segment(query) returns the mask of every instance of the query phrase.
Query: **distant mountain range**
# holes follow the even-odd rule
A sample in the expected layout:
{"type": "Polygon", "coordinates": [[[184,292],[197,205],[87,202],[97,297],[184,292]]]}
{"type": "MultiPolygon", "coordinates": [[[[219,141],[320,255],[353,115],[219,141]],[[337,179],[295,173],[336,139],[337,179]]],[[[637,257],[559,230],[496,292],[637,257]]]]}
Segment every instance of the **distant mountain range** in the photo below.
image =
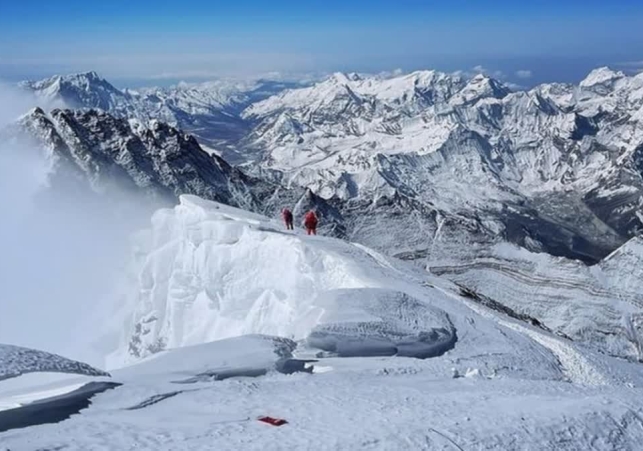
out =
{"type": "Polygon", "coordinates": [[[240,113],[248,106],[285,89],[301,86],[297,83],[268,80],[240,81],[236,80],[222,80],[199,84],[181,84],[172,88],[152,88],[119,90],[94,72],[64,76],[55,76],[41,81],[26,81],[19,84],[21,89],[34,94],[42,106],[76,109],[97,108],[120,118],[134,118],[144,122],[158,120],[183,129],[197,136],[202,144],[226,153],[228,161],[235,158],[233,145],[250,131],[246,122],[240,118],[240,113]]]}
{"type": "Polygon", "coordinates": [[[332,214],[334,224],[349,238],[397,254],[422,258],[472,252],[478,247],[508,240],[531,250],[596,262],[635,235],[643,224],[639,210],[643,200],[643,75],[632,77],[604,68],[594,70],[578,85],[549,83],[516,93],[499,81],[481,74],[470,79],[428,70],[390,77],[337,73],[313,85],[264,81],[242,82],[217,82],[163,89],[119,90],[94,73],[55,77],[42,81],[20,83],[22,89],[33,94],[43,107],[78,110],[33,111],[20,122],[33,136],[45,136],[95,182],[113,169],[140,188],[155,187],[176,194],[187,192],[265,212],[267,203],[274,212],[281,203],[298,201],[308,187],[332,214]],[[271,195],[290,191],[298,193],[279,198],[271,195]],[[92,154],[93,167],[80,156],[92,154]],[[174,129],[178,126],[194,138],[174,129]]]}

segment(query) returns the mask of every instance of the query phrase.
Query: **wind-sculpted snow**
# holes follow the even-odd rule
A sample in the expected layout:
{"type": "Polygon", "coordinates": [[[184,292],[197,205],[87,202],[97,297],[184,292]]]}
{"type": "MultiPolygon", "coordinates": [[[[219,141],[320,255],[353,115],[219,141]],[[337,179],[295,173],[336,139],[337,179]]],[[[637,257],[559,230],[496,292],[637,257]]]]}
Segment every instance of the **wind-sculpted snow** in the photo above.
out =
{"type": "Polygon", "coordinates": [[[17,377],[24,374],[38,372],[47,372],[66,373],[93,376],[110,376],[106,372],[96,369],[86,364],[68,359],[57,355],[41,351],[9,345],[0,345],[0,380],[17,377]]]}
{"type": "Polygon", "coordinates": [[[467,261],[435,261],[430,263],[428,269],[434,274],[444,276],[471,290],[518,312],[538,319],[543,325],[558,333],[584,343],[609,354],[635,359],[642,359],[641,346],[643,334],[643,318],[642,279],[643,248],[640,238],[634,238],[597,265],[588,267],[579,262],[533,253],[506,245],[498,245],[489,252],[473,257],[467,261]]]}
{"type": "MultiPolygon", "coordinates": [[[[504,373],[526,377],[564,379],[566,371],[554,356],[560,347],[556,338],[533,339],[532,335],[499,330],[490,320],[476,316],[454,287],[437,288],[443,281],[433,280],[421,269],[390,259],[366,247],[330,238],[302,236],[299,231],[284,231],[282,225],[261,216],[190,196],[182,196],[180,206],[156,212],[152,220],[152,227],[136,237],[131,285],[124,290],[129,294],[124,306],[125,316],[114,319],[115,328],[123,324],[121,346],[107,359],[111,368],[149,358],[169,352],[178,359],[185,358],[178,349],[233,337],[261,334],[284,338],[292,346],[296,341],[298,352],[313,358],[372,356],[435,358],[444,355],[479,355],[478,346],[490,346],[481,368],[491,374],[504,373]],[[553,348],[552,352],[539,350],[543,343],[553,348]]],[[[535,338],[548,333],[533,331],[535,338]]]]}
{"type": "Polygon", "coordinates": [[[446,313],[410,297],[404,293],[380,289],[343,289],[322,294],[317,304],[325,311],[320,319],[320,324],[314,328],[307,338],[307,345],[344,356],[373,356],[392,355],[425,358],[440,355],[453,347],[457,339],[455,330],[446,313]],[[352,313],[346,316],[347,311],[352,313]]]}
{"type": "Polygon", "coordinates": [[[179,384],[187,384],[202,381],[214,381],[234,377],[238,377],[264,375],[272,371],[280,371],[287,361],[293,360],[293,352],[297,346],[295,342],[286,338],[258,335],[247,335],[212,342],[162,351],[134,365],[114,371],[114,377],[119,380],[126,381],[138,378],[157,378],[179,384]]]}
{"type": "Polygon", "coordinates": [[[257,333],[308,340],[309,345],[347,355],[395,354],[421,357],[438,356],[456,343],[455,328],[445,312],[399,292],[387,290],[354,260],[363,253],[353,246],[337,241],[320,238],[307,239],[286,231],[266,218],[189,196],[182,196],[180,205],[172,209],[158,211],[152,219],[152,228],[139,236],[137,252],[139,269],[135,285],[131,287],[131,308],[136,312],[125,331],[127,342],[115,361],[143,357],[163,350],[235,336],[257,333]]]}

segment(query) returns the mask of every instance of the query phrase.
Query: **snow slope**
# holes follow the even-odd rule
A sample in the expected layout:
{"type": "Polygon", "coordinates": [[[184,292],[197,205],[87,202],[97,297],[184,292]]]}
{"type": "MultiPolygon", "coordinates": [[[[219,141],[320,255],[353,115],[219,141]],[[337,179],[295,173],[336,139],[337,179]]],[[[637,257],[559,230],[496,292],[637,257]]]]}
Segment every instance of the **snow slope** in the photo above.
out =
{"type": "Polygon", "coordinates": [[[643,335],[643,302],[640,295],[642,288],[641,261],[643,257],[643,247],[639,237],[631,240],[597,265],[588,267],[579,262],[530,252],[505,243],[464,261],[455,258],[448,260],[437,259],[429,262],[427,269],[434,274],[446,277],[464,287],[514,310],[517,314],[524,314],[537,319],[549,329],[611,355],[633,359],[643,359],[640,342],[643,335]]]}
{"type": "MultiPolygon", "coordinates": [[[[288,231],[265,217],[184,195],[179,206],[157,212],[149,229],[136,238],[135,259],[125,317],[111,316],[111,325],[126,323],[121,344],[110,357],[112,366],[129,365],[113,370],[111,381],[122,385],[93,397],[89,406],[62,422],[0,432],[0,444],[11,449],[146,449],[155,450],[206,449],[411,449],[478,450],[507,449],[606,450],[637,450],[643,437],[643,376],[640,365],[607,357],[537,327],[489,309],[460,295],[457,285],[365,247],[321,236],[311,237],[288,231]],[[286,419],[288,423],[278,428],[256,420],[265,415],[286,419]]],[[[0,381],[0,401],[73,386],[80,380],[72,378],[4,391],[0,381]]]]}
{"type": "Polygon", "coordinates": [[[297,346],[295,342],[286,338],[261,335],[245,335],[196,345],[177,348],[159,352],[131,366],[116,370],[115,378],[119,380],[136,380],[142,378],[158,378],[167,382],[173,382],[187,384],[202,381],[222,380],[226,378],[255,375],[262,375],[267,372],[281,370],[284,362],[293,359],[293,352],[297,346]]]}
{"type": "Polygon", "coordinates": [[[262,217],[190,196],[182,196],[180,206],[157,212],[152,219],[152,228],[138,236],[136,252],[137,263],[128,302],[135,314],[130,318],[120,350],[112,357],[110,366],[142,357],[166,348],[180,347],[239,335],[259,333],[307,340],[311,346],[343,355],[413,355],[426,357],[443,352],[456,342],[456,330],[445,311],[424,304],[410,295],[378,282],[360,266],[372,257],[355,247],[332,239],[318,238],[305,239],[282,230],[281,225],[262,217]]]}
{"type": "Polygon", "coordinates": [[[234,379],[190,386],[158,387],[125,385],[95,397],[90,408],[62,423],[9,431],[0,435],[3,445],[15,449],[97,449],[193,450],[202,449],[233,450],[237,449],[264,450],[294,449],[311,450],[398,449],[405,447],[424,450],[516,450],[551,449],[570,451],[590,449],[602,451],[638,449],[641,437],[641,407],[634,397],[641,390],[595,389],[563,383],[529,383],[508,379],[489,379],[477,376],[457,378],[432,373],[429,365],[406,362],[368,362],[345,362],[346,366],[324,374],[274,375],[250,379],[234,379]],[[264,414],[286,419],[288,423],[278,429],[255,420],[264,414]]]}

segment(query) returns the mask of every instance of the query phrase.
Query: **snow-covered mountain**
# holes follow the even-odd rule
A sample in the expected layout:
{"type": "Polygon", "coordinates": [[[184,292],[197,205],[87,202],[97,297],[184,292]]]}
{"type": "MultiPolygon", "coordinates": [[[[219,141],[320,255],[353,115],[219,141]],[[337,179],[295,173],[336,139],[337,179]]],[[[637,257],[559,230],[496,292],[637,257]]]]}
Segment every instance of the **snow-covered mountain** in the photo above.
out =
{"type": "MultiPolygon", "coordinates": [[[[254,88],[190,87],[138,92],[117,90],[93,73],[23,84],[50,107],[59,103],[76,109],[34,109],[0,133],[3,153],[42,149],[48,165],[45,193],[88,191],[96,199],[119,199],[120,192],[134,193],[138,210],[157,199],[174,205],[157,210],[146,229],[132,237],[131,260],[114,296],[87,296],[88,307],[66,311],[85,326],[77,341],[106,357],[112,379],[99,369],[48,353],[0,344],[0,443],[11,448],[79,449],[140,447],[146,449],[403,449],[638,449],[641,442],[641,361],[643,357],[642,240],[634,235],[640,225],[643,79],[599,68],[577,86],[552,84],[514,93],[496,79],[423,72],[391,77],[339,73],[313,86],[253,97],[254,88]],[[323,236],[305,237],[300,229],[285,231],[277,216],[282,206],[291,206],[298,218],[311,206],[321,212],[323,236]],[[203,117],[201,134],[213,133],[243,165],[234,166],[200,146],[204,141],[152,116],[157,115],[178,126],[203,117]],[[222,110],[243,129],[230,138],[215,126],[222,110]],[[288,420],[278,431],[259,419],[267,415],[288,420]],[[597,262],[592,267],[556,254],[597,262]],[[50,371],[77,373],[84,377],[49,375],[50,371]],[[162,107],[153,111],[154,95],[162,107]]],[[[100,224],[102,216],[89,227],[91,240],[74,243],[79,231],[73,228],[65,245],[93,246],[112,224],[100,224]]],[[[48,292],[37,302],[64,302],[48,292]]],[[[25,239],[14,250],[30,246],[48,252],[25,239]]],[[[54,318],[42,327],[58,328],[54,318]]]]}
{"type": "Polygon", "coordinates": [[[53,110],[49,115],[37,107],[3,132],[9,136],[35,141],[38,147],[46,149],[52,165],[54,178],[58,169],[74,172],[79,180],[87,180],[95,192],[107,192],[111,189],[125,189],[141,191],[153,196],[170,198],[186,192],[192,192],[211,199],[252,208],[254,200],[248,190],[249,180],[239,171],[233,168],[218,156],[208,154],[200,147],[195,138],[161,122],[154,121],[144,124],[135,119],[120,119],[99,110],[53,110]]]}
{"type": "Polygon", "coordinates": [[[605,255],[635,234],[642,224],[637,213],[642,201],[641,156],[643,140],[643,75],[632,77],[604,68],[595,70],[577,86],[557,84],[543,85],[525,92],[512,92],[499,82],[481,74],[471,79],[434,72],[418,72],[392,78],[336,75],[311,87],[287,91],[249,106],[243,117],[256,124],[245,142],[254,164],[282,172],[285,181],[310,187],[323,196],[359,201],[403,197],[442,217],[464,216],[478,223],[489,224],[487,233],[500,235],[532,249],[593,260],[605,255]]]}
{"type": "MultiPolygon", "coordinates": [[[[470,79],[428,70],[390,78],[338,73],[324,81],[301,89],[288,90],[252,104],[240,114],[242,102],[231,95],[210,99],[221,107],[234,104],[250,131],[236,149],[249,162],[236,169],[216,155],[208,155],[194,138],[156,120],[123,119],[99,110],[55,110],[48,114],[37,108],[13,127],[39,140],[60,161],[70,162],[61,180],[87,179],[96,191],[105,190],[117,177],[119,184],[174,199],[181,194],[192,194],[275,217],[283,205],[294,207],[297,217],[313,205],[322,212],[323,233],[346,238],[408,260],[426,260],[428,268],[514,311],[537,319],[550,330],[586,342],[613,355],[632,356],[632,339],[627,338],[625,322],[640,330],[640,308],[635,292],[620,289],[614,275],[637,263],[622,262],[606,276],[599,265],[589,270],[577,262],[532,253],[541,252],[596,262],[622,245],[638,231],[643,180],[641,176],[643,80],[604,68],[595,70],[577,86],[558,84],[543,85],[526,92],[512,92],[495,79],[480,75],[470,79]],[[609,309],[587,312],[579,301],[584,293],[609,309]],[[528,305],[520,301],[536,287],[541,291],[528,305]],[[529,252],[507,251],[507,241],[526,248],[529,252]],[[556,307],[563,290],[568,302],[556,307]]],[[[103,86],[98,76],[77,76],[92,80],[82,92],[97,94],[92,83],[103,86]]],[[[105,88],[115,98],[142,95],[105,88]]],[[[115,100],[104,107],[124,116],[115,100]]],[[[44,83],[32,85],[42,94],[44,83]]],[[[73,86],[86,86],[71,77],[73,86]]]]}
{"type": "Polygon", "coordinates": [[[336,236],[345,236],[344,219],[338,209],[309,190],[298,186],[284,187],[274,182],[248,176],[216,155],[206,153],[194,137],[157,120],[142,122],[136,119],[122,119],[96,109],[84,110],[66,110],[54,109],[49,113],[36,108],[0,132],[0,141],[21,143],[14,148],[10,145],[2,152],[20,152],[29,148],[43,149],[48,168],[46,188],[51,194],[62,192],[75,197],[78,192],[96,195],[116,208],[136,202],[121,202],[132,195],[149,204],[150,214],[156,206],[172,206],[181,194],[193,194],[240,208],[276,216],[284,206],[289,206],[299,218],[309,208],[315,208],[324,220],[321,231],[336,236]]]}
{"type": "Polygon", "coordinates": [[[46,105],[59,106],[71,108],[99,108],[105,110],[127,109],[126,105],[131,97],[126,92],[122,92],[100,77],[95,71],[64,76],[56,76],[38,81],[22,81],[18,86],[24,90],[33,93],[40,102],[46,105]]]}
{"type": "MultiPolygon", "coordinates": [[[[638,212],[642,202],[643,102],[643,76],[629,77],[604,67],[593,71],[578,85],[552,83],[515,93],[498,81],[483,74],[470,78],[433,71],[420,71],[395,77],[337,73],[311,86],[291,90],[293,84],[262,81],[241,82],[223,81],[161,89],[118,90],[93,72],[21,84],[44,101],[85,108],[99,108],[117,117],[135,118],[144,125],[154,119],[184,128],[194,134],[207,151],[211,145],[231,164],[241,163],[245,172],[276,185],[305,188],[332,202],[343,215],[343,226],[349,238],[383,250],[421,254],[431,251],[438,256],[453,252],[445,239],[456,236],[457,244],[510,241],[537,252],[544,252],[596,262],[634,236],[642,225],[638,212]],[[392,231],[390,243],[377,232],[381,227],[392,231]]],[[[204,195],[196,190],[182,192],[204,195]]]]}
{"type": "Polygon", "coordinates": [[[157,120],[180,128],[197,136],[200,142],[232,161],[236,158],[234,144],[249,132],[247,123],[240,118],[240,112],[249,105],[284,89],[298,86],[298,83],[267,80],[255,80],[245,81],[224,79],[200,84],[183,83],[171,88],[118,89],[94,72],[62,76],[57,76],[39,81],[26,81],[19,84],[21,89],[33,94],[41,106],[46,107],[78,109],[99,109],[120,118],[137,119],[142,122],[157,120]]]}

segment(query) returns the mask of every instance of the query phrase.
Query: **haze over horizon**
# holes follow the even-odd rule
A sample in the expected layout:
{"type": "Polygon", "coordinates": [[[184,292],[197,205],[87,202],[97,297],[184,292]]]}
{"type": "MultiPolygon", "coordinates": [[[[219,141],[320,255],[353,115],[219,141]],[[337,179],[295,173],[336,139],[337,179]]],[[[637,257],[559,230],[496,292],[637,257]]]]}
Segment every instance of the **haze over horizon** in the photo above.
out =
{"type": "Polygon", "coordinates": [[[624,0],[615,4],[594,0],[539,1],[528,4],[506,0],[481,3],[464,0],[436,4],[411,0],[392,2],[358,0],[348,4],[335,0],[300,3],[288,0],[266,3],[254,0],[222,3],[193,0],[179,3],[115,0],[98,4],[71,0],[63,4],[44,2],[4,2],[0,7],[0,79],[8,81],[41,78],[55,74],[95,70],[120,87],[205,80],[225,76],[250,76],[269,72],[294,73],[314,73],[340,71],[377,72],[398,69],[405,71],[429,68],[445,71],[484,71],[508,82],[524,86],[551,81],[578,81],[593,68],[605,65],[631,73],[643,70],[643,4],[632,0],[624,0]]]}
{"type": "Polygon", "coordinates": [[[307,0],[155,0],[0,0],[0,341],[0,450],[338,450],[490,450],[640,451],[643,435],[643,0],[565,0],[307,0]]]}

